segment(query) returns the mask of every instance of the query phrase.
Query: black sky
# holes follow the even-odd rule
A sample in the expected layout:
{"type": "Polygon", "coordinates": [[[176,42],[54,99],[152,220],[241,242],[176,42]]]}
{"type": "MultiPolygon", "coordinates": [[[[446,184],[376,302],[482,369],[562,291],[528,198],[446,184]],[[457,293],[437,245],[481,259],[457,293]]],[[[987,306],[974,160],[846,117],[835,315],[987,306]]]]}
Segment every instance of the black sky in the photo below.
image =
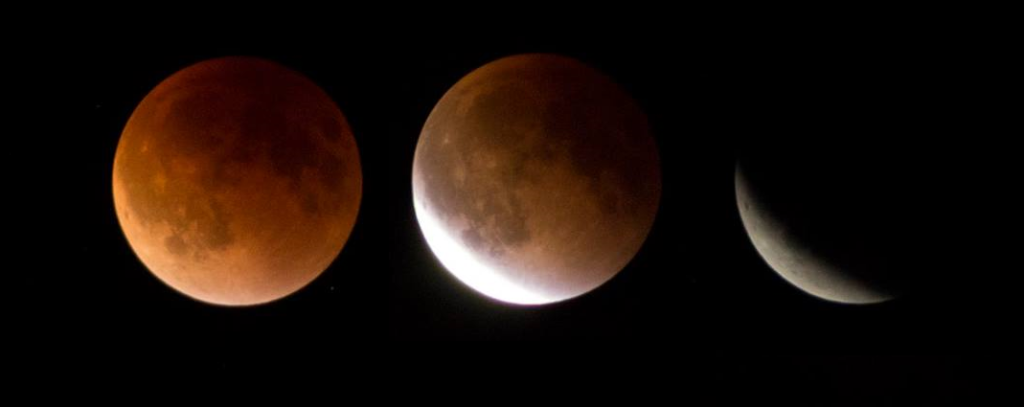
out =
{"type": "MultiPolygon", "coordinates": [[[[528,34],[494,28],[467,35],[445,35],[416,30],[391,35],[369,30],[281,33],[289,30],[233,30],[143,43],[129,34],[70,36],[26,49],[16,89],[27,91],[24,134],[7,153],[25,197],[26,229],[17,236],[28,259],[14,272],[18,314],[28,338],[98,338],[126,336],[222,352],[225,361],[244,357],[236,343],[257,347],[287,340],[330,349],[341,343],[375,344],[418,339],[626,339],[671,350],[673,355],[772,353],[837,354],[968,353],[1009,340],[1003,333],[1014,314],[981,290],[993,276],[967,259],[972,236],[961,232],[970,223],[961,209],[974,195],[955,169],[966,164],[947,158],[963,144],[950,142],[967,126],[976,56],[985,52],[954,35],[919,30],[780,26],[772,23],[724,23],[627,30],[604,24],[528,34]],[[553,52],[578,59],[608,74],[634,97],[649,116],[662,159],[663,197],[652,233],[633,261],[612,281],[583,297],[543,307],[511,307],[480,296],[449,275],[432,256],[418,229],[411,202],[411,163],[419,131],[435,102],[463,75],[496,58],[523,52],[553,52]],[[341,255],[322,276],[296,294],[268,305],[248,308],[214,307],[188,299],[160,283],[134,256],[118,225],[111,194],[111,168],[120,131],[137,103],[164,78],[196,61],[228,55],[250,55],[274,60],[307,76],[324,89],[347,116],[359,145],[364,175],[364,195],[357,224],[341,255]],[[941,226],[905,243],[921,256],[912,263],[925,275],[920,291],[880,306],[846,306],[819,300],[790,286],[763,263],[746,237],[736,208],[732,176],[738,152],[753,139],[768,152],[798,156],[855,139],[861,133],[922,180],[900,200],[919,200],[922,217],[941,220],[941,226]],[[787,140],[785,152],[765,139],[787,140]],[[793,142],[805,136],[815,143],[793,142]]],[[[947,359],[924,358],[885,361],[914,370],[924,362],[942,365],[947,359]]],[[[804,374],[830,362],[824,357],[805,364],[804,374]]]]}

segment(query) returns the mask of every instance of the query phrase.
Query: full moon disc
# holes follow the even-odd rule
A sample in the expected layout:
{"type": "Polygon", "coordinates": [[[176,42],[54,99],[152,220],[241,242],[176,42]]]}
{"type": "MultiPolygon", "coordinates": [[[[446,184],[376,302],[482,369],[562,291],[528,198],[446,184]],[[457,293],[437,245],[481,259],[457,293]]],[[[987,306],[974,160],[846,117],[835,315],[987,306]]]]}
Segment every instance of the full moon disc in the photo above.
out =
{"type": "Polygon", "coordinates": [[[114,160],[113,191],[116,213],[129,244],[148,269],[167,285],[197,300],[220,305],[249,305],[269,302],[291,294],[315,279],[339,254],[354,226],[361,198],[362,176],[356,143],[345,117],[325,92],[308,79],[276,63],[255,58],[231,57],[205,61],[185,68],[163,81],[144,98],[131,116],[121,135],[114,160]]]}
{"type": "Polygon", "coordinates": [[[489,63],[462,78],[441,99],[430,114],[419,138],[413,166],[413,189],[415,213],[427,243],[445,268],[461,281],[487,297],[514,304],[542,304],[565,300],[591,291],[614,277],[637,253],[652,226],[662,190],[658,153],[645,116],[628,94],[605,75],[575,60],[560,56],[535,54],[509,57],[489,63]]]}

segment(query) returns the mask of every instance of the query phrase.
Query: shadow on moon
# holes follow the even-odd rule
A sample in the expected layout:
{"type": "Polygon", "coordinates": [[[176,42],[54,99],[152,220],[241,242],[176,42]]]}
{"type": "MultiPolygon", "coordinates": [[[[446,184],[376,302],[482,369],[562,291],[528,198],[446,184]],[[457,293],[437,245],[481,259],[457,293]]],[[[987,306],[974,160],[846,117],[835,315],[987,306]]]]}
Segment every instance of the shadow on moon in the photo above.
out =
{"type": "Polygon", "coordinates": [[[186,68],[163,81],[142,100],[124,128],[116,151],[113,173],[113,190],[116,211],[124,233],[138,257],[162,282],[193,298],[217,305],[251,305],[276,300],[305,286],[323,271],[338,254],[353,228],[360,201],[362,178],[357,148],[347,121],[326,93],[306,78],[276,63],[254,58],[232,57],[205,61],[186,68]]]}
{"type": "Polygon", "coordinates": [[[468,74],[452,87],[437,104],[425,124],[418,143],[413,166],[413,190],[416,215],[428,244],[445,267],[462,282],[492,298],[515,304],[541,304],[565,300],[589,292],[612,278],[629,262],[641,246],[653,222],[662,189],[658,156],[645,115],[631,98],[609,78],[576,60],[552,55],[520,55],[494,61],[468,74]]]}

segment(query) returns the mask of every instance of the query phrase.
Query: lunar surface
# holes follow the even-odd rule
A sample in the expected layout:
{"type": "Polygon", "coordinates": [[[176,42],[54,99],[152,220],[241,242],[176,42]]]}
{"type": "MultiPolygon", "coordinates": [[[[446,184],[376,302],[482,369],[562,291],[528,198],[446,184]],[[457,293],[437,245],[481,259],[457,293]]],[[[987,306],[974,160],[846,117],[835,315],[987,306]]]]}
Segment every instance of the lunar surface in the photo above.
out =
{"type": "Polygon", "coordinates": [[[429,116],[419,139],[413,166],[413,188],[415,212],[426,241],[441,263],[459,280],[488,297],[513,304],[543,304],[565,300],[589,292],[613,278],[635,256],[653,224],[661,193],[659,158],[645,115],[625,91],[603,74],[575,60],[559,56],[535,54],[509,57],[489,63],[465,76],[444,95],[429,116]]]}
{"type": "Polygon", "coordinates": [[[875,151],[887,145],[866,143],[859,147],[852,140],[863,140],[865,137],[833,138],[830,146],[799,142],[752,148],[755,152],[737,164],[735,172],[735,194],[742,222],[756,250],[768,265],[788,282],[811,295],[830,301],[851,304],[867,304],[883,302],[901,295],[913,279],[913,263],[904,259],[915,241],[913,221],[915,209],[907,191],[915,180],[905,180],[897,164],[875,151]]]}
{"type": "Polygon", "coordinates": [[[328,95],[306,78],[276,63],[254,58],[232,57],[204,61],[179,71],[155,87],[136,108],[123,131],[116,151],[113,173],[113,193],[117,217],[134,252],[156,277],[181,293],[204,302],[222,305],[251,305],[273,301],[297,291],[321,274],[340,252],[353,229],[361,197],[362,177],[357,147],[347,121],[328,95]]]}

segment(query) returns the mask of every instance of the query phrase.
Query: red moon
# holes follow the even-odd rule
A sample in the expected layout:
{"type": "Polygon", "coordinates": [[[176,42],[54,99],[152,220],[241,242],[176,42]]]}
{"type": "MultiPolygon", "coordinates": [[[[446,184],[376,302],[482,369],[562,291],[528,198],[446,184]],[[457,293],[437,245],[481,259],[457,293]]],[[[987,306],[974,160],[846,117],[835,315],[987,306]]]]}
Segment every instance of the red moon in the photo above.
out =
{"type": "Polygon", "coordinates": [[[545,54],[509,56],[483,66],[458,81],[439,101],[425,123],[416,149],[413,167],[414,209],[425,239],[438,259],[456,278],[482,294],[507,303],[534,305],[561,301],[587,293],[613,278],[638,252],[652,226],[660,199],[661,185],[659,157],[645,114],[626,92],[605,75],[575,59],[545,54]]]}
{"type": "Polygon", "coordinates": [[[137,256],[157,278],[181,293],[206,303],[235,306],[260,304],[282,298],[309,284],[333,262],[347,241],[355,223],[362,193],[362,176],[357,145],[346,119],[327,94],[309,79],[274,62],[248,57],[228,57],[201,62],[179,71],[156,86],[135,109],[123,131],[115,155],[112,184],[116,213],[126,237],[137,256]]]}

